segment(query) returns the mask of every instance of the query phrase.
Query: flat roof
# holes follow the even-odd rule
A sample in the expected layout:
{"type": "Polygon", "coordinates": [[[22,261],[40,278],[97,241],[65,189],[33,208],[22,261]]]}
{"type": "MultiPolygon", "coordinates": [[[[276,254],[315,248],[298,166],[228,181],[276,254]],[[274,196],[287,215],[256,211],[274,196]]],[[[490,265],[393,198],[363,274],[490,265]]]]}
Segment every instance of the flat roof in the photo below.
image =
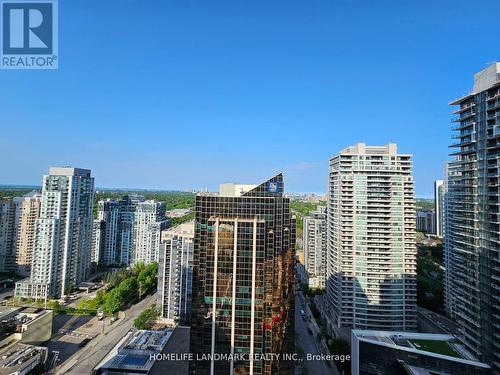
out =
{"type": "MultiPolygon", "coordinates": [[[[182,354],[189,353],[190,339],[190,327],[178,326],[174,330],[172,336],[162,352],[163,353],[169,353],[182,354]]],[[[161,361],[156,361],[148,375],[162,375],[166,374],[187,375],[189,371],[189,362],[180,360],[179,361],[173,360],[163,360],[161,361]]]]}
{"type": "Polygon", "coordinates": [[[398,332],[384,331],[362,330],[352,330],[352,335],[360,341],[388,347],[396,348],[400,350],[428,355],[472,365],[480,367],[489,368],[489,366],[481,362],[460,343],[456,337],[446,334],[415,333],[411,332],[398,332]]]}
{"type": "Polygon", "coordinates": [[[6,309],[0,310],[0,322],[5,322],[14,319],[21,321],[24,320],[24,323],[38,319],[40,317],[53,312],[50,310],[46,310],[42,308],[26,307],[11,307],[6,309]],[[29,319],[24,319],[25,316],[29,319]]]}
{"type": "Polygon", "coordinates": [[[0,349],[0,375],[6,375],[33,368],[40,363],[44,363],[47,357],[48,348],[24,344],[17,341],[0,349]]]}
{"type": "Polygon", "coordinates": [[[190,221],[178,225],[162,231],[162,236],[169,235],[177,235],[194,236],[194,220],[190,220],[190,221]]]}
{"type": "Polygon", "coordinates": [[[92,171],[88,169],[76,168],[68,166],[63,166],[65,167],[50,167],[49,170],[49,175],[68,176],[83,176],[90,177],[92,171]]]}
{"type": "Polygon", "coordinates": [[[156,354],[161,353],[167,343],[172,335],[173,329],[167,329],[159,331],[145,330],[139,330],[131,329],[103,359],[95,368],[104,372],[108,371],[112,372],[113,370],[119,372],[128,371],[147,374],[153,366],[156,361],[152,357],[156,354]]]}
{"type": "Polygon", "coordinates": [[[471,92],[459,98],[453,100],[449,102],[449,105],[458,105],[462,102],[471,98],[479,93],[500,85],[500,62],[495,62],[478,72],[474,74],[474,78],[473,87],[471,92]]]}
{"type": "Polygon", "coordinates": [[[166,216],[176,218],[185,216],[193,212],[192,209],[184,208],[180,209],[174,209],[166,211],[166,216]]]}

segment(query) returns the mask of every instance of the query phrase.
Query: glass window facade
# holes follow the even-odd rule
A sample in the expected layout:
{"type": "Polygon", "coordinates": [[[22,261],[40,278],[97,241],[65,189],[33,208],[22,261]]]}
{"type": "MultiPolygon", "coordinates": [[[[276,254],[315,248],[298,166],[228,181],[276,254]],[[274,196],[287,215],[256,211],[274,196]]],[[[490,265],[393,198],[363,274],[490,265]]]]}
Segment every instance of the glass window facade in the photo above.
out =
{"type": "Polygon", "coordinates": [[[196,354],[246,354],[243,361],[198,361],[192,364],[192,371],[197,374],[277,374],[291,371],[286,364],[276,361],[246,360],[250,354],[282,353],[293,351],[294,342],[295,254],[295,220],[290,213],[289,199],[283,197],[283,180],[280,174],[240,196],[225,196],[210,194],[199,194],[196,200],[193,280],[193,299],[191,333],[191,351],[196,354]]]}

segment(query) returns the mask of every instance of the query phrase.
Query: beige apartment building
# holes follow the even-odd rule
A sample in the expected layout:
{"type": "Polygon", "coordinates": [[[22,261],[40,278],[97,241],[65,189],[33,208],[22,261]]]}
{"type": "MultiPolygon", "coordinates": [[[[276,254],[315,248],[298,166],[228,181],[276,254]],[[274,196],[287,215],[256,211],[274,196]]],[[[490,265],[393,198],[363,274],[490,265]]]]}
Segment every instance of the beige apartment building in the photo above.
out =
{"type": "Polygon", "coordinates": [[[14,251],[17,270],[17,273],[23,276],[29,276],[31,265],[35,236],[35,224],[40,215],[41,193],[33,191],[24,196],[14,198],[14,204],[16,205],[15,218],[15,234],[14,243],[15,251],[14,251]]]}

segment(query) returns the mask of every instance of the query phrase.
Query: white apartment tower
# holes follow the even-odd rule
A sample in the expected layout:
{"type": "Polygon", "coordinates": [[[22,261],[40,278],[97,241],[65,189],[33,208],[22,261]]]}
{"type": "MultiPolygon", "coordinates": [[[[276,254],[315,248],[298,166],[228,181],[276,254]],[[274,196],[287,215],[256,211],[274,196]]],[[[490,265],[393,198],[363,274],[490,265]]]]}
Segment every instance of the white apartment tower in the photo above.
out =
{"type": "Polygon", "coordinates": [[[16,285],[16,294],[23,296],[34,296],[39,297],[45,293],[50,297],[62,297],[66,295],[69,287],[76,286],[87,278],[89,273],[92,241],[92,229],[93,217],[92,212],[94,181],[90,170],[68,167],[49,168],[49,174],[43,177],[40,217],[36,222],[36,229],[32,261],[31,276],[29,281],[24,281],[16,285]]]}
{"type": "Polygon", "coordinates": [[[194,222],[192,221],[177,226],[168,230],[162,231],[159,255],[159,269],[158,273],[159,279],[158,285],[157,304],[161,317],[170,323],[189,324],[192,304],[192,283],[193,261],[194,235],[194,222]]]}
{"type": "Polygon", "coordinates": [[[396,143],[383,146],[370,146],[360,143],[343,150],[330,160],[327,218],[327,307],[333,328],[342,332],[343,327],[356,329],[393,330],[416,331],[416,280],[415,207],[414,186],[412,174],[412,155],[398,153],[396,143]]]}
{"type": "Polygon", "coordinates": [[[311,213],[304,218],[303,229],[303,244],[305,268],[308,274],[309,285],[310,287],[325,288],[326,272],[326,214],[324,206],[319,206],[317,210],[311,213]]]}
{"type": "Polygon", "coordinates": [[[163,220],[165,212],[165,206],[163,202],[156,202],[152,200],[148,200],[143,202],[138,202],[135,207],[135,213],[133,226],[134,240],[131,263],[134,264],[140,262],[147,264],[153,262],[157,262],[162,229],[163,230],[168,228],[169,220],[163,220]]]}
{"type": "Polygon", "coordinates": [[[115,265],[120,263],[118,242],[119,244],[120,206],[120,202],[110,199],[98,201],[97,218],[94,222],[93,251],[92,249],[93,258],[93,262],[102,265],[115,265]]]}
{"type": "Polygon", "coordinates": [[[439,237],[443,237],[444,221],[444,215],[443,217],[444,209],[444,180],[436,180],[434,184],[434,189],[435,211],[435,234],[439,237]]]}
{"type": "Polygon", "coordinates": [[[151,200],[145,201],[143,196],[135,194],[129,194],[118,200],[110,199],[98,201],[97,218],[94,222],[94,230],[92,256],[93,262],[108,266],[121,264],[128,266],[137,262],[149,263],[158,260],[158,252],[161,236],[161,230],[166,229],[170,221],[164,219],[165,209],[164,203],[151,200]]]}

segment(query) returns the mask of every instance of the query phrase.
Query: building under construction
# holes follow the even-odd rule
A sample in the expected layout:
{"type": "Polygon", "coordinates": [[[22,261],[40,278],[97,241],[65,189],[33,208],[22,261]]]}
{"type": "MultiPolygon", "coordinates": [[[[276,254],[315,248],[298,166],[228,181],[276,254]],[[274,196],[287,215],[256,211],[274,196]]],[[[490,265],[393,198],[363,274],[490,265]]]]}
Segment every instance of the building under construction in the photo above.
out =
{"type": "Polygon", "coordinates": [[[294,348],[295,246],[295,221],[290,212],[289,199],[283,197],[283,175],[278,175],[259,185],[222,184],[219,193],[200,193],[196,198],[193,287],[193,301],[190,349],[197,360],[192,363],[191,373],[217,375],[229,374],[250,375],[291,373],[293,364],[277,360],[265,360],[261,358],[267,354],[292,353],[294,348]],[[228,355],[229,360],[213,360],[219,355],[228,355]]]}

